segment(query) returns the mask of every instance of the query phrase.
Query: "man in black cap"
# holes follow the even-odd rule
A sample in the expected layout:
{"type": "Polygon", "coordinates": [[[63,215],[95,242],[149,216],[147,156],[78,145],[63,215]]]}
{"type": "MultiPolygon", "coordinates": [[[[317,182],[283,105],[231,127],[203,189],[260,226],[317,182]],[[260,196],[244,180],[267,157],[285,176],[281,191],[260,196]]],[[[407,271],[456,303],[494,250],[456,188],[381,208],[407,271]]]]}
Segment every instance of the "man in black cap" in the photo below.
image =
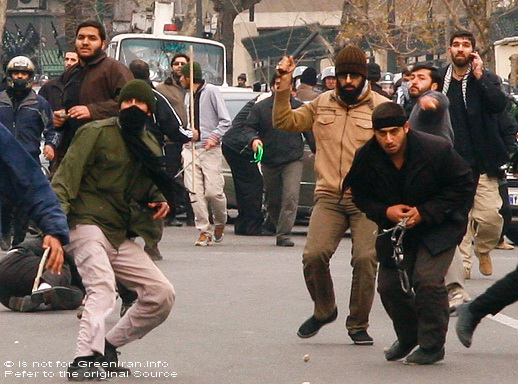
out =
{"type": "Polygon", "coordinates": [[[351,187],[354,202],[369,218],[377,223],[380,235],[377,239],[376,248],[379,262],[378,287],[382,302],[393,323],[398,339],[385,353],[386,360],[393,361],[404,358],[418,345],[418,349],[406,358],[405,363],[421,365],[432,364],[444,358],[444,346],[449,317],[448,297],[444,279],[456,248],[464,236],[467,216],[476,190],[470,168],[446,139],[411,130],[402,107],[394,103],[384,103],[375,108],[372,115],[374,135],[357,153],[349,173],[344,182],[345,187],[351,187]],[[394,260],[395,251],[390,232],[384,235],[382,230],[391,228],[405,220],[406,224],[402,245],[402,261],[394,260]],[[401,270],[397,267],[404,269],[410,280],[407,292],[402,289],[401,270]]]}
{"type": "Polygon", "coordinates": [[[314,90],[317,84],[317,73],[315,69],[311,67],[305,69],[300,78],[300,84],[297,88],[296,94],[296,98],[303,102],[310,101],[316,98],[320,94],[314,90]]]}
{"type": "Polygon", "coordinates": [[[350,45],[341,50],[335,59],[336,89],[322,94],[312,101],[294,110],[290,108],[289,99],[292,73],[296,67],[293,57],[284,57],[279,64],[280,82],[275,97],[273,112],[273,123],[276,128],[296,132],[312,130],[316,142],[315,169],[317,176],[315,203],[310,220],[306,245],[303,254],[303,267],[307,287],[314,304],[314,314],[301,325],[297,333],[302,339],[315,336],[322,326],[335,320],[338,314],[333,285],[329,267],[330,260],[346,232],[350,227],[354,244],[351,262],[353,269],[349,315],[345,323],[349,334],[355,345],[373,345],[373,340],[367,332],[369,316],[375,292],[375,279],[377,266],[375,245],[376,224],[370,220],[353,204],[351,194],[344,194],[341,187],[343,179],[348,173],[355,152],[373,136],[371,117],[372,108],[389,100],[372,91],[367,80],[367,62],[365,54],[359,47],[350,45]]]}
{"type": "Polygon", "coordinates": [[[67,153],[53,178],[52,185],[68,218],[70,228],[70,243],[66,250],[72,253],[87,293],[77,344],[75,359],[68,369],[67,378],[74,381],[101,379],[107,375],[128,376],[130,370],[118,364],[117,348],[142,337],[163,322],[169,316],[174,300],[174,290],[171,284],[139,245],[129,238],[137,236],[149,241],[149,221],[164,218],[170,210],[164,196],[171,202],[174,198],[174,187],[158,160],[161,150],[153,136],[144,128],[147,117],[155,111],[156,100],[149,85],[141,80],[132,80],[125,85],[119,96],[120,116],[86,124],[77,131],[67,153]],[[136,301],[110,331],[106,332],[105,325],[106,318],[114,308],[116,296],[116,280],[139,295],[136,301]],[[105,363],[104,371],[100,369],[99,363],[105,363]]]}

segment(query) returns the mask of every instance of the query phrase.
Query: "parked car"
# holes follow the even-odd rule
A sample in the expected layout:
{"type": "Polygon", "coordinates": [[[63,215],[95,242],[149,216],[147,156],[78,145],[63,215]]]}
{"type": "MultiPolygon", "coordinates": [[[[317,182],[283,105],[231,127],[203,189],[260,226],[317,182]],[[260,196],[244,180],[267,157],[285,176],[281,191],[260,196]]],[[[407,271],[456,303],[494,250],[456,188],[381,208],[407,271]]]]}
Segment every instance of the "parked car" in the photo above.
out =
{"type": "MultiPolygon", "coordinates": [[[[300,192],[297,216],[301,220],[309,217],[313,204],[315,184],[314,161],[314,155],[306,143],[303,158],[303,172],[300,187],[300,192]]],[[[232,120],[248,101],[256,97],[259,93],[250,90],[252,89],[228,87],[226,91],[224,86],[221,90],[232,120]]],[[[223,162],[223,173],[225,181],[225,192],[227,199],[227,204],[228,208],[237,208],[235,193],[234,184],[230,168],[226,161],[223,162]]]]}

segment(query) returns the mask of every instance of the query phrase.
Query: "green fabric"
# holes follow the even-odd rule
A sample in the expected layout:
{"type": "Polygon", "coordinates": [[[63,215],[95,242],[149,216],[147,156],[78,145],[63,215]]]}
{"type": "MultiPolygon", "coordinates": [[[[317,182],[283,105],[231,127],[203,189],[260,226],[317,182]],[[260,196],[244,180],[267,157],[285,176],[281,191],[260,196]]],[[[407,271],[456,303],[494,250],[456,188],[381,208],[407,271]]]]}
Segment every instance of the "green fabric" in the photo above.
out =
{"type": "MultiPolygon", "coordinates": [[[[75,135],[69,148],[52,181],[52,185],[67,216],[71,228],[79,224],[93,224],[98,226],[113,245],[118,248],[126,238],[137,235],[143,237],[146,243],[156,236],[157,224],[152,218],[152,213],[144,208],[148,202],[165,201],[163,196],[137,163],[130,155],[120,133],[120,127],[116,117],[89,123],[80,128],[75,135]]],[[[142,138],[155,154],[162,155],[159,145],[149,132],[145,131],[142,138]]]]}
{"type": "Polygon", "coordinates": [[[154,95],[151,87],[144,81],[139,79],[135,79],[128,82],[122,89],[119,96],[119,106],[124,101],[128,101],[134,99],[138,100],[147,104],[151,113],[154,113],[156,106],[156,99],[154,95]]]}

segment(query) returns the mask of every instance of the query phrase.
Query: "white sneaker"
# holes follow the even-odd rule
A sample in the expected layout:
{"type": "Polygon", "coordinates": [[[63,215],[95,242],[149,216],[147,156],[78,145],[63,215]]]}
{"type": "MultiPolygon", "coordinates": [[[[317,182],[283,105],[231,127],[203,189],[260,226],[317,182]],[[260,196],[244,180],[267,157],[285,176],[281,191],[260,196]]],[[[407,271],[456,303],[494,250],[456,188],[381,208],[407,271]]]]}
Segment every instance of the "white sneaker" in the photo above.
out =
{"type": "Polygon", "coordinates": [[[454,287],[448,289],[449,310],[451,315],[454,316],[456,315],[456,308],[460,305],[470,300],[470,297],[464,289],[458,285],[454,283],[454,287]]]}

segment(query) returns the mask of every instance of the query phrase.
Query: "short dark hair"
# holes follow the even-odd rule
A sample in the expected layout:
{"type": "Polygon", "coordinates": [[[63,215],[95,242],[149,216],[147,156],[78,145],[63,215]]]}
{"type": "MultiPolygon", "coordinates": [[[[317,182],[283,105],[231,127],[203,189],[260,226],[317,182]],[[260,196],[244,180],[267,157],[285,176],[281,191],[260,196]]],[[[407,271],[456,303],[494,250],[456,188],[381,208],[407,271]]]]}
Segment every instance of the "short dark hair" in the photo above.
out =
{"type": "Polygon", "coordinates": [[[149,80],[149,66],[146,62],[142,60],[137,59],[132,61],[129,65],[129,69],[133,74],[136,79],[149,80]]]}
{"type": "Polygon", "coordinates": [[[190,62],[190,59],[188,55],[183,53],[177,53],[179,54],[175,54],[172,58],[170,64],[171,68],[173,65],[173,64],[177,58],[181,57],[185,58],[188,63],[190,62]]]}
{"type": "Polygon", "coordinates": [[[273,87],[275,84],[276,79],[282,77],[276,72],[274,72],[270,81],[270,88],[274,88],[273,87]]]}
{"type": "Polygon", "coordinates": [[[403,127],[407,120],[404,110],[402,106],[396,103],[392,102],[385,102],[375,107],[373,111],[371,116],[374,130],[378,130],[389,127],[403,127]]]}
{"type": "Polygon", "coordinates": [[[79,24],[76,30],[76,36],[77,38],[78,33],[81,28],[88,27],[94,27],[94,28],[98,29],[101,40],[104,41],[106,40],[106,31],[103,25],[99,22],[95,20],[86,20],[79,24]]]}
{"type": "Polygon", "coordinates": [[[413,66],[411,73],[415,72],[419,70],[425,69],[430,71],[430,75],[432,80],[432,83],[435,83],[441,86],[442,80],[442,78],[438,72],[438,70],[436,67],[429,63],[418,63],[413,66]]]}
{"type": "Polygon", "coordinates": [[[454,38],[467,38],[471,43],[473,49],[475,49],[476,45],[476,40],[472,32],[471,32],[467,30],[458,30],[452,34],[450,38],[449,46],[452,46],[454,38]]]}

